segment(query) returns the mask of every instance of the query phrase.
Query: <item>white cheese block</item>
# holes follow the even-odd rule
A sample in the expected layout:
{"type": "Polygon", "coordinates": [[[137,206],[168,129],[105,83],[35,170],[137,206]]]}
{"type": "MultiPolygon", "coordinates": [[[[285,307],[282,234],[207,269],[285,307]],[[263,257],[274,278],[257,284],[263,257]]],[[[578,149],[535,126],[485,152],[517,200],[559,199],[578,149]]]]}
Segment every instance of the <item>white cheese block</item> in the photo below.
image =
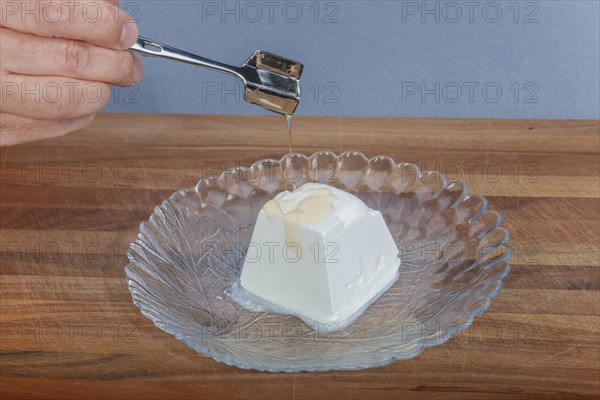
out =
{"type": "Polygon", "coordinates": [[[397,247],[379,211],[372,210],[354,195],[327,185],[316,183],[308,183],[292,192],[283,192],[267,203],[259,213],[241,275],[241,286],[251,294],[274,305],[277,310],[296,315],[305,320],[326,324],[346,325],[358,317],[361,312],[396,280],[400,263],[397,247]]]}

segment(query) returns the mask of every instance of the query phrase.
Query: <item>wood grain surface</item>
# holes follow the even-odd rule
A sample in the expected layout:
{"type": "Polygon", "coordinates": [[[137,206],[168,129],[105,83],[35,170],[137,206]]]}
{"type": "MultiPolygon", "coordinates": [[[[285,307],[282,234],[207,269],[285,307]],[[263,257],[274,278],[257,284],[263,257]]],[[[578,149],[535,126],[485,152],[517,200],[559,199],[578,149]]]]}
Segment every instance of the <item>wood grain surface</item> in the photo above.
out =
{"type": "Polygon", "coordinates": [[[60,138],[0,150],[1,171],[0,392],[1,399],[37,398],[78,399],[256,398],[265,399],[393,399],[404,398],[475,399],[598,398],[600,394],[600,365],[599,154],[600,125],[599,121],[488,120],[298,117],[294,120],[294,150],[310,153],[324,148],[336,152],[359,150],[370,156],[382,154],[446,173],[451,179],[466,182],[470,190],[488,197],[491,207],[500,211],[511,234],[513,271],[488,311],[476,318],[472,326],[442,345],[427,349],[417,358],[367,370],[314,373],[266,373],[227,366],[194,352],[147,320],[132,303],[124,277],[127,245],[136,237],[139,223],[148,218],[155,206],[177,189],[193,186],[203,176],[266,157],[279,158],[288,150],[284,119],[273,116],[197,116],[102,114],[88,130],[60,138]]]}

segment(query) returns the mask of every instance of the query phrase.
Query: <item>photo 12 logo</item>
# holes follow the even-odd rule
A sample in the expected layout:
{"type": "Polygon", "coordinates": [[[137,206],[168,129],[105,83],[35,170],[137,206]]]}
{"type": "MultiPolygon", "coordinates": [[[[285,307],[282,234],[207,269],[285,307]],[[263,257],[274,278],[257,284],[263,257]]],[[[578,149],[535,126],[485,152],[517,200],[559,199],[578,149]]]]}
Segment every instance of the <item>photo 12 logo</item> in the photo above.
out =
{"type": "Polygon", "coordinates": [[[339,262],[337,256],[339,252],[339,245],[334,242],[319,243],[315,242],[309,245],[303,246],[297,242],[287,242],[284,244],[277,242],[265,242],[261,243],[255,242],[250,242],[246,253],[245,262],[250,263],[267,262],[273,264],[277,264],[282,262],[291,263],[297,263],[305,258],[315,263],[325,263],[330,264],[339,262]]]}
{"type": "Polygon", "coordinates": [[[402,1],[402,16],[401,21],[404,23],[454,23],[465,22],[472,23],[481,22],[493,24],[504,20],[508,20],[516,24],[521,23],[527,24],[538,23],[539,4],[536,2],[529,1],[525,2],[490,2],[468,1],[459,2],[453,1],[424,1],[420,2],[410,1],[402,1]]]}
{"type": "Polygon", "coordinates": [[[103,85],[97,82],[59,81],[52,81],[43,83],[35,82],[28,84],[23,81],[11,81],[3,79],[0,85],[1,96],[0,99],[1,104],[13,103],[17,102],[24,103],[44,103],[52,107],[58,113],[68,105],[83,102],[95,104],[104,101],[108,95],[112,103],[134,104],[139,103],[139,86],[132,83],[121,86],[112,86],[103,85]]]}
{"type": "Polygon", "coordinates": [[[38,162],[25,162],[21,163],[11,162],[0,163],[0,183],[15,183],[13,182],[42,184],[46,185],[75,183],[82,184],[91,184],[95,185],[99,182],[104,182],[114,184],[134,184],[138,183],[140,179],[138,175],[140,167],[137,163],[130,161],[122,163],[118,162],[103,163],[93,162],[48,162],[44,163],[38,162]]]}
{"type": "MultiPolygon", "coordinates": [[[[238,81],[233,82],[225,81],[206,81],[201,83],[200,94],[202,103],[212,103],[214,102],[239,104],[245,101],[245,88],[244,84],[238,81]]],[[[306,88],[302,98],[304,103],[313,101],[316,104],[338,104],[340,101],[339,95],[340,91],[340,86],[337,82],[308,82],[303,84],[303,88],[306,88]]],[[[261,97],[267,99],[273,95],[268,93],[276,93],[279,89],[275,87],[271,87],[267,94],[260,94],[261,97]]],[[[124,99],[135,99],[135,97],[130,96],[124,99]]]]}
{"type": "Polygon", "coordinates": [[[139,335],[138,328],[129,322],[117,322],[108,324],[76,322],[72,323],[40,322],[6,322],[0,324],[0,342],[5,343],[13,342],[28,343],[62,343],[87,345],[99,343],[137,343],[139,339],[139,335]]]}
{"type": "Polygon", "coordinates": [[[254,1],[202,1],[201,23],[217,22],[222,23],[274,23],[278,22],[291,23],[297,23],[303,21],[328,24],[339,23],[338,19],[340,7],[338,2],[328,1],[283,1],[264,1],[260,2],[254,1]]]}
{"type": "Polygon", "coordinates": [[[140,9],[136,2],[129,1],[120,3],[119,8],[103,0],[91,1],[76,1],[53,0],[49,1],[0,1],[0,20],[3,24],[8,22],[8,20],[16,18],[22,23],[58,23],[82,21],[92,24],[101,22],[109,19],[119,23],[121,18],[127,17],[126,22],[135,21],[134,17],[140,9]],[[119,9],[127,12],[124,15],[119,9]]]}
{"type": "Polygon", "coordinates": [[[50,265],[57,266],[73,266],[80,268],[84,265],[88,267],[101,264],[107,262],[117,263],[122,262],[127,252],[129,244],[116,242],[102,243],[91,241],[82,242],[76,241],[59,241],[0,241],[0,261],[8,268],[19,268],[20,265],[29,263],[50,265]]]}
{"type": "Polygon", "coordinates": [[[503,101],[526,104],[534,104],[539,103],[538,95],[541,90],[537,82],[511,82],[508,84],[492,81],[484,82],[470,81],[460,82],[456,81],[446,82],[430,82],[404,81],[401,86],[402,102],[405,103],[411,102],[430,103],[475,103],[479,102],[492,103],[497,103],[503,101]]]}

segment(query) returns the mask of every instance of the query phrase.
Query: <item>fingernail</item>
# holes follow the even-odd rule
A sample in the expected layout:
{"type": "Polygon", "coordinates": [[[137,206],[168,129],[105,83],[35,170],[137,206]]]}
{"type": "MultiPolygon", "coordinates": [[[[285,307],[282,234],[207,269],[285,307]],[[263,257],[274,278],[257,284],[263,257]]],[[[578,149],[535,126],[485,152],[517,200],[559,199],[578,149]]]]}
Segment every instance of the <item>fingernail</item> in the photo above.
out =
{"type": "Polygon", "coordinates": [[[121,34],[120,41],[119,43],[122,49],[127,49],[133,45],[136,41],[138,37],[138,33],[137,26],[134,20],[129,16],[127,16],[123,24],[123,28],[121,34]]]}
{"type": "Polygon", "coordinates": [[[134,55],[134,67],[133,78],[132,78],[134,83],[138,83],[141,80],[143,72],[143,65],[140,59],[138,58],[134,55]]]}

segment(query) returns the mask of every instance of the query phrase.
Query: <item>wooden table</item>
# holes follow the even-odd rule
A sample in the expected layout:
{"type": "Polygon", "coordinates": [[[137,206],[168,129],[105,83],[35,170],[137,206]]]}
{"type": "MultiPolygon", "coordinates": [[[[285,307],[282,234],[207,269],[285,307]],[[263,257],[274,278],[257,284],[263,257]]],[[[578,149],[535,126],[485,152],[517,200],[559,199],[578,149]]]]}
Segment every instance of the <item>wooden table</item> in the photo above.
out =
{"type": "Polygon", "coordinates": [[[511,262],[514,269],[490,307],[468,330],[410,360],[367,370],[318,373],[266,373],[230,367],[198,354],[154,326],[132,303],[123,274],[128,243],[135,238],[139,223],[149,217],[155,205],[180,188],[193,186],[201,176],[266,157],[280,158],[288,146],[284,120],[277,117],[188,116],[102,114],[86,131],[60,138],[1,150],[1,325],[0,398],[34,398],[88,399],[245,398],[280,399],[446,398],[596,398],[600,395],[599,156],[599,121],[394,119],[374,118],[297,117],[294,121],[295,150],[310,153],[323,148],[338,152],[355,149],[372,156],[386,154],[397,160],[413,162],[425,169],[436,169],[468,184],[471,191],[487,196],[492,206],[503,214],[515,253],[511,262]]]}

